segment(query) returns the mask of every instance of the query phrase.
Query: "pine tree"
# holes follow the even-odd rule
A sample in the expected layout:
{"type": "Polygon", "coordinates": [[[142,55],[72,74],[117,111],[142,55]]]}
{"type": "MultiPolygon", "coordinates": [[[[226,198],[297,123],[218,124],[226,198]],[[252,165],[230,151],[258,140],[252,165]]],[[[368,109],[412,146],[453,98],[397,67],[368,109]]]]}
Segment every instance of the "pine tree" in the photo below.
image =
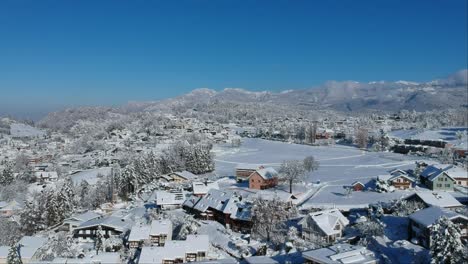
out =
{"type": "Polygon", "coordinates": [[[52,226],[60,222],[63,214],[63,208],[60,207],[58,202],[57,195],[51,191],[50,190],[47,194],[46,199],[47,203],[46,214],[46,220],[47,226],[52,226]]]}
{"type": "Polygon", "coordinates": [[[21,260],[19,252],[20,246],[18,245],[12,245],[10,249],[7,258],[7,264],[22,264],[22,260],[21,260]]]}
{"type": "Polygon", "coordinates": [[[13,172],[10,165],[8,165],[4,168],[3,172],[0,175],[0,185],[5,186],[5,185],[9,185],[14,181],[14,177],[13,172]]]}
{"type": "Polygon", "coordinates": [[[446,217],[442,217],[431,228],[430,242],[431,241],[430,251],[432,258],[431,262],[435,264],[450,263],[456,263],[458,256],[463,255],[463,245],[461,239],[461,231],[459,226],[446,217]]]}
{"type": "Polygon", "coordinates": [[[103,231],[101,226],[99,224],[98,229],[96,235],[96,240],[95,245],[96,253],[98,256],[99,250],[103,251],[104,239],[104,231],[103,231]]]}

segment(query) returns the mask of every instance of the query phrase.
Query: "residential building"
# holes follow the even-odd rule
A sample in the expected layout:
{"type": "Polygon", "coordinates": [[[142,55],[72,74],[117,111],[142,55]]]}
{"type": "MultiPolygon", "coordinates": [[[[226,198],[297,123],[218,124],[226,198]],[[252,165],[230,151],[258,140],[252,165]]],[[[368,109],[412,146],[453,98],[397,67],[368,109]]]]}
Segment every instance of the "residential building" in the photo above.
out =
{"type": "Polygon", "coordinates": [[[344,229],[349,223],[348,219],[337,209],[328,210],[311,213],[306,216],[298,223],[302,228],[302,237],[305,239],[309,239],[319,237],[328,242],[334,242],[336,239],[341,237],[344,229]]]}
{"type": "Polygon", "coordinates": [[[454,191],[455,179],[453,178],[454,174],[453,165],[441,164],[434,164],[428,166],[421,172],[420,177],[421,183],[422,183],[432,190],[443,191],[454,191]]]}
{"type": "Polygon", "coordinates": [[[247,181],[248,181],[250,175],[256,171],[256,170],[264,168],[263,166],[253,165],[241,164],[243,165],[238,165],[236,168],[236,179],[238,182],[247,181]]]}
{"type": "Polygon", "coordinates": [[[417,211],[409,216],[409,236],[410,240],[416,241],[421,245],[429,249],[431,244],[430,237],[430,229],[441,217],[445,216],[453,222],[459,224],[462,231],[461,238],[468,238],[468,217],[447,209],[435,206],[433,206],[417,211]]]}
{"type": "Polygon", "coordinates": [[[188,171],[180,171],[182,172],[177,172],[169,173],[168,176],[170,176],[173,180],[175,182],[182,183],[180,182],[194,181],[198,179],[198,177],[194,174],[188,171]]]}
{"type": "Polygon", "coordinates": [[[109,238],[111,236],[117,236],[129,230],[133,226],[133,222],[129,218],[113,216],[105,216],[93,219],[92,219],[81,224],[74,229],[74,236],[82,240],[92,242],[96,236],[99,227],[103,230],[105,238],[109,238]]]}
{"type": "Polygon", "coordinates": [[[166,242],[167,241],[171,241],[172,239],[172,227],[173,229],[172,222],[169,220],[153,220],[151,224],[151,227],[149,235],[152,244],[158,246],[164,246],[166,242]]]}
{"type": "Polygon", "coordinates": [[[44,182],[45,181],[57,181],[58,177],[58,176],[57,172],[53,171],[37,171],[33,173],[35,174],[34,175],[38,181],[44,182]]]}
{"type": "Polygon", "coordinates": [[[377,179],[385,182],[389,185],[394,187],[396,189],[404,190],[415,187],[415,179],[412,177],[405,171],[399,169],[393,170],[387,175],[379,175],[377,179]]]}
{"type": "Polygon", "coordinates": [[[193,194],[196,196],[201,197],[205,195],[211,189],[219,189],[219,186],[217,182],[207,181],[203,182],[193,182],[192,184],[193,194]]]}
{"type": "Polygon", "coordinates": [[[58,226],[58,230],[68,231],[72,231],[83,223],[87,221],[101,217],[101,214],[96,213],[91,211],[87,211],[87,212],[79,214],[74,214],[70,217],[64,220],[63,224],[59,227],[58,226]]]}
{"type": "Polygon", "coordinates": [[[171,209],[180,208],[186,199],[185,194],[183,191],[178,191],[174,190],[172,191],[168,191],[156,190],[158,191],[154,191],[150,199],[149,200],[155,201],[155,204],[162,209],[171,209]]]}
{"type": "Polygon", "coordinates": [[[208,235],[188,235],[186,240],[179,240],[167,241],[163,247],[143,247],[139,259],[138,263],[143,264],[169,264],[202,261],[206,260],[209,247],[209,239],[208,235]]]}
{"type": "Polygon", "coordinates": [[[340,243],[342,244],[336,244],[330,247],[317,249],[303,252],[302,255],[304,259],[306,264],[344,264],[342,263],[351,264],[355,263],[364,264],[374,264],[378,263],[377,259],[374,253],[362,246],[340,243]]]}
{"type": "Polygon", "coordinates": [[[150,234],[151,226],[142,224],[141,223],[132,227],[128,238],[129,247],[132,248],[137,248],[142,246],[142,245],[150,242],[150,234]]]}
{"type": "Polygon", "coordinates": [[[408,201],[413,201],[422,202],[426,207],[435,206],[450,209],[454,209],[463,208],[464,206],[456,199],[449,193],[445,192],[434,192],[427,191],[423,192],[417,192],[411,195],[403,198],[408,201]]]}
{"type": "Polygon", "coordinates": [[[186,200],[184,204],[184,209],[196,215],[197,217],[208,220],[214,220],[235,230],[242,231],[248,231],[252,227],[251,218],[251,203],[242,198],[243,197],[235,193],[227,190],[223,191],[215,189],[210,189],[206,195],[200,198],[194,196],[186,200]]]}
{"type": "MultiPolygon", "coordinates": [[[[19,249],[19,253],[21,257],[22,263],[26,264],[29,263],[33,263],[38,260],[36,254],[41,247],[47,242],[47,238],[32,236],[23,236],[18,243],[20,245],[19,249]]],[[[7,263],[7,259],[10,248],[9,246],[0,246],[0,264],[4,264],[7,263]]]]}
{"type": "Polygon", "coordinates": [[[362,183],[358,181],[356,181],[351,184],[353,191],[363,191],[365,187],[366,186],[362,183]]]}
{"type": "Polygon", "coordinates": [[[255,189],[262,190],[275,187],[278,183],[278,172],[274,169],[270,167],[266,168],[262,168],[257,170],[249,176],[249,188],[251,189],[255,189]]]}

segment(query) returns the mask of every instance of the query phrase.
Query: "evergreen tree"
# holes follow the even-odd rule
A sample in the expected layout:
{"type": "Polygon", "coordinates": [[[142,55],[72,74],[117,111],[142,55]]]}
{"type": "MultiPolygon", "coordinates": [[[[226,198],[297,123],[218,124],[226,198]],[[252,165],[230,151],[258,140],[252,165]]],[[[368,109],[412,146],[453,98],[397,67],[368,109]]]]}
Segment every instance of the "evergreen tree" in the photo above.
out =
{"type": "Polygon", "coordinates": [[[96,239],[95,244],[96,254],[98,255],[100,249],[101,251],[103,250],[104,240],[104,231],[103,231],[101,226],[99,224],[98,229],[96,235],[96,239]]]}
{"type": "Polygon", "coordinates": [[[461,239],[461,231],[459,226],[446,217],[441,217],[431,228],[430,240],[431,242],[430,251],[432,258],[432,263],[436,264],[451,263],[457,263],[459,259],[463,254],[463,245],[461,239]]]}
{"type": "Polygon", "coordinates": [[[46,220],[47,226],[52,226],[60,222],[61,221],[61,217],[63,214],[63,208],[60,207],[58,202],[57,195],[51,191],[49,191],[46,196],[46,201],[47,206],[46,211],[46,220]]]}
{"type": "Polygon", "coordinates": [[[83,180],[84,181],[81,181],[79,189],[79,203],[82,207],[86,207],[86,201],[88,194],[89,196],[90,187],[88,183],[87,182],[83,180]]]}
{"type": "Polygon", "coordinates": [[[21,260],[19,252],[20,246],[18,245],[12,245],[10,249],[7,258],[7,264],[22,264],[22,260],[21,260]]]}
{"type": "Polygon", "coordinates": [[[47,222],[48,224],[47,218],[48,212],[47,193],[34,193],[29,201],[25,203],[25,208],[21,211],[20,216],[20,222],[22,231],[27,235],[32,235],[38,231],[43,230],[48,227],[47,222]]]}
{"type": "Polygon", "coordinates": [[[5,186],[5,185],[9,185],[14,181],[14,177],[13,172],[10,165],[7,165],[4,169],[0,175],[0,185],[5,186]]]}

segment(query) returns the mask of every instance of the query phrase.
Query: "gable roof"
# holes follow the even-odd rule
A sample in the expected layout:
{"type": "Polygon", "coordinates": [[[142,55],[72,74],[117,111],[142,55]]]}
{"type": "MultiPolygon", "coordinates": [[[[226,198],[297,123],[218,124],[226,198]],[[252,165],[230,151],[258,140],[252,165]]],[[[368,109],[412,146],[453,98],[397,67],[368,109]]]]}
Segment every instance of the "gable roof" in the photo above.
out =
{"type": "Polygon", "coordinates": [[[179,172],[174,172],[170,174],[174,174],[187,180],[196,180],[197,178],[198,177],[194,174],[188,171],[183,171],[179,172]]]}
{"type": "Polygon", "coordinates": [[[203,182],[194,182],[192,183],[193,193],[196,194],[205,194],[211,189],[219,189],[219,186],[217,182],[207,182],[206,184],[203,182]]]}
{"type": "Polygon", "coordinates": [[[299,223],[301,225],[307,225],[311,223],[315,224],[321,231],[328,236],[331,235],[336,234],[340,232],[339,230],[334,230],[337,223],[339,223],[344,226],[348,225],[349,223],[348,219],[337,209],[328,210],[311,213],[302,219],[299,223]]]}
{"type": "Polygon", "coordinates": [[[453,180],[455,179],[448,173],[453,167],[453,165],[447,164],[433,164],[428,166],[421,172],[420,176],[427,179],[428,180],[433,181],[439,176],[445,173],[445,175],[446,175],[453,180]]]}
{"type": "Polygon", "coordinates": [[[443,208],[435,206],[433,206],[417,211],[409,216],[410,219],[426,227],[429,227],[436,223],[440,217],[444,216],[451,220],[457,218],[462,218],[468,221],[468,217],[462,215],[450,210],[443,208]]]}
{"type": "Polygon", "coordinates": [[[417,192],[403,199],[407,200],[411,198],[412,197],[416,196],[420,198],[424,203],[430,206],[437,206],[446,208],[451,207],[460,207],[464,206],[449,193],[445,192],[432,192],[427,191],[423,192],[417,192]]]}
{"type": "Polygon", "coordinates": [[[223,191],[215,189],[210,189],[207,194],[200,199],[195,205],[193,208],[201,212],[204,212],[210,208],[214,209],[218,211],[223,211],[228,201],[233,195],[233,193],[229,191],[223,191]]]}
{"type": "Polygon", "coordinates": [[[100,226],[106,226],[114,229],[117,231],[123,232],[129,229],[130,229],[133,224],[131,220],[119,217],[113,216],[106,216],[108,217],[103,217],[92,219],[83,223],[76,228],[75,230],[85,229],[87,228],[100,226]]]}
{"type": "MultiPolygon", "coordinates": [[[[278,172],[273,168],[271,167],[266,167],[268,168],[263,168],[256,170],[256,173],[262,177],[262,178],[266,180],[275,178],[278,176],[278,172]]],[[[248,177],[251,177],[254,173],[250,176],[248,177]]]]}
{"type": "Polygon", "coordinates": [[[358,181],[356,181],[352,183],[351,186],[354,186],[359,184],[363,186],[364,188],[365,186],[362,182],[358,181]]]}

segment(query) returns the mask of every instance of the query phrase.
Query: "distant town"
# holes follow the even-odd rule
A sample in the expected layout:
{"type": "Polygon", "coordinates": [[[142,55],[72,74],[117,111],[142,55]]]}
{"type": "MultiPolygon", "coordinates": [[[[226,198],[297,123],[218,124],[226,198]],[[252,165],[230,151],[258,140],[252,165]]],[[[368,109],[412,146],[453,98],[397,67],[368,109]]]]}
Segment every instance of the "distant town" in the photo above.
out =
{"type": "Polygon", "coordinates": [[[38,122],[3,117],[0,121],[0,263],[226,263],[428,263],[435,258],[447,258],[454,263],[462,263],[467,257],[468,222],[467,129],[466,117],[456,109],[418,112],[404,110],[393,113],[371,112],[348,114],[333,110],[305,111],[293,108],[275,108],[265,104],[250,108],[245,105],[216,101],[195,105],[183,99],[151,104],[132,111],[108,108],[78,108],[50,114],[38,122]]]}

